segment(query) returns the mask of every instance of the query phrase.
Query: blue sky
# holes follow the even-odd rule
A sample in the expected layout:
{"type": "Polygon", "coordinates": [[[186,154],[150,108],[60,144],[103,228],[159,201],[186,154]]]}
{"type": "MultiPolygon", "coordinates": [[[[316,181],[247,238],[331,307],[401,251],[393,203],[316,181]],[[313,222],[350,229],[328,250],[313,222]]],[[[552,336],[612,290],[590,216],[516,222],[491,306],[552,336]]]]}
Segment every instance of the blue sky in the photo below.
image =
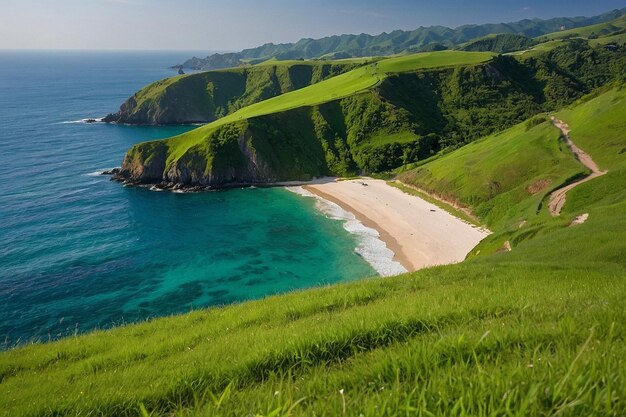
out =
{"type": "Polygon", "coordinates": [[[470,23],[507,22],[536,17],[545,18],[564,16],[595,15],[612,9],[626,7],[626,0],[428,0],[268,0],[264,1],[242,0],[217,1],[209,0],[0,0],[0,49],[145,49],[238,50],[270,42],[292,42],[304,37],[316,38],[333,34],[352,33],[366,33],[375,34],[396,29],[413,29],[420,26],[441,25],[453,27],[470,23]]]}

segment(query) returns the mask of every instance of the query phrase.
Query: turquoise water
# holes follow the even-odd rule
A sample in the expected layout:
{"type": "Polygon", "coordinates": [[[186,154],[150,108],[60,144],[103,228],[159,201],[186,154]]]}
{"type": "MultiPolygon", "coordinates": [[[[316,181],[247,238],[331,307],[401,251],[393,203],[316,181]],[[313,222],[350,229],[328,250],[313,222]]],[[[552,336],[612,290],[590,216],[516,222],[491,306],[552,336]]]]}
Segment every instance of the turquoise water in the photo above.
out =
{"type": "Polygon", "coordinates": [[[174,74],[166,67],[179,62],[194,53],[124,53],[16,52],[0,51],[0,218],[0,339],[5,347],[31,340],[54,339],[78,332],[187,311],[193,308],[225,304],[291,290],[375,275],[374,271],[355,251],[358,239],[345,231],[340,221],[329,219],[315,209],[315,199],[298,196],[283,189],[251,189],[195,194],[180,194],[123,187],[94,172],[119,165],[125,151],[136,142],[175,135],[192,127],[138,127],[79,123],[80,119],[102,116],[117,109],[123,100],[147,83],[174,74]]]}

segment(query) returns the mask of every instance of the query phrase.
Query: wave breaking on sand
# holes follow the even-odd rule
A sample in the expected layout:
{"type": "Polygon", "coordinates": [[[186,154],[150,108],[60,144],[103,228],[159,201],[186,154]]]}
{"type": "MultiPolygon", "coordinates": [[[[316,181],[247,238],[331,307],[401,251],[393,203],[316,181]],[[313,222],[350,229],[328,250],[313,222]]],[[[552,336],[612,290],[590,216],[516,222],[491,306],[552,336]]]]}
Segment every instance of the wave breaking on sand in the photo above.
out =
{"type": "Polygon", "coordinates": [[[316,209],[327,217],[336,220],[342,221],[344,229],[350,233],[358,236],[359,245],[354,250],[374,268],[379,275],[384,276],[392,276],[408,272],[407,269],[398,262],[393,260],[395,255],[380,238],[379,232],[374,229],[365,226],[350,212],[345,210],[338,205],[304,189],[300,186],[293,186],[284,188],[303,197],[316,198],[316,209]]]}

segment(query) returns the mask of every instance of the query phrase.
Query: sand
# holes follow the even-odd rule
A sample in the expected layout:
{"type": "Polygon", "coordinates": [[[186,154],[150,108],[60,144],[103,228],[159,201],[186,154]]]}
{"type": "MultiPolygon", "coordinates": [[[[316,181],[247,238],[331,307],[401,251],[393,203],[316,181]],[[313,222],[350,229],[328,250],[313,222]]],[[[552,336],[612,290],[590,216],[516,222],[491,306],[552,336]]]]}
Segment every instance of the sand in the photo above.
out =
{"type": "Polygon", "coordinates": [[[488,235],[488,231],[478,228],[415,196],[407,194],[396,188],[390,186],[383,180],[366,179],[335,181],[306,185],[305,189],[323,198],[338,204],[344,209],[351,212],[366,226],[379,231],[380,237],[395,254],[394,259],[401,263],[410,272],[426,267],[461,262],[466,256],[482,239],[488,235]]]}

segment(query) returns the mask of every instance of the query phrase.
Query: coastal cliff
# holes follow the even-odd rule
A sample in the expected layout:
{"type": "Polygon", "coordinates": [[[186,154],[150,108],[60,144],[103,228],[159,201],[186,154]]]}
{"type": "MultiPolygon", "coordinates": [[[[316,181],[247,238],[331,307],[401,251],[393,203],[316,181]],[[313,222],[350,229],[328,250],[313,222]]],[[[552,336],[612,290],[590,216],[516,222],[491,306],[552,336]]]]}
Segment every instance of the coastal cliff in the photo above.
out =
{"type": "Polygon", "coordinates": [[[353,69],[356,65],[333,63],[301,63],[297,62],[249,67],[176,76],[152,83],[136,93],[122,104],[118,112],[107,115],[102,121],[110,123],[153,125],[208,123],[248,105],[308,86],[353,69]]]}
{"type": "Polygon", "coordinates": [[[175,188],[195,186],[217,188],[256,184],[271,183],[284,180],[308,180],[330,174],[320,142],[306,134],[301,136],[297,129],[286,129],[279,133],[269,130],[269,126],[278,123],[284,123],[288,119],[306,119],[306,114],[299,109],[279,116],[271,116],[230,124],[211,131],[203,141],[187,149],[178,159],[171,156],[174,152],[167,140],[147,142],[135,146],[126,154],[120,171],[114,178],[133,184],[157,184],[163,188],[175,188]]]}
{"type": "Polygon", "coordinates": [[[436,68],[412,68],[406,64],[409,59],[430,59],[449,60],[453,57],[476,57],[476,53],[447,51],[392,59],[350,71],[338,85],[336,77],[305,89],[253,105],[207,125],[170,139],[139,144],[130,149],[116,178],[131,184],[158,184],[162,187],[230,187],[245,184],[265,184],[280,181],[304,180],[325,175],[341,176],[384,172],[428,158],[445,148],[452,149],[513,125],[536,114],[557,108],[572,102],[586,93],[620,76],[619,66],[626,61],[625,51],[612,52],[573,41],[541,55],[532,55],[525,59],[498,55],[487,62],[436,68]],[[373,87],[345,92],[352,84],[360,86],[371,77],[373,87]],[[342,92],[345,96],[332,99],[342,92]]]}

